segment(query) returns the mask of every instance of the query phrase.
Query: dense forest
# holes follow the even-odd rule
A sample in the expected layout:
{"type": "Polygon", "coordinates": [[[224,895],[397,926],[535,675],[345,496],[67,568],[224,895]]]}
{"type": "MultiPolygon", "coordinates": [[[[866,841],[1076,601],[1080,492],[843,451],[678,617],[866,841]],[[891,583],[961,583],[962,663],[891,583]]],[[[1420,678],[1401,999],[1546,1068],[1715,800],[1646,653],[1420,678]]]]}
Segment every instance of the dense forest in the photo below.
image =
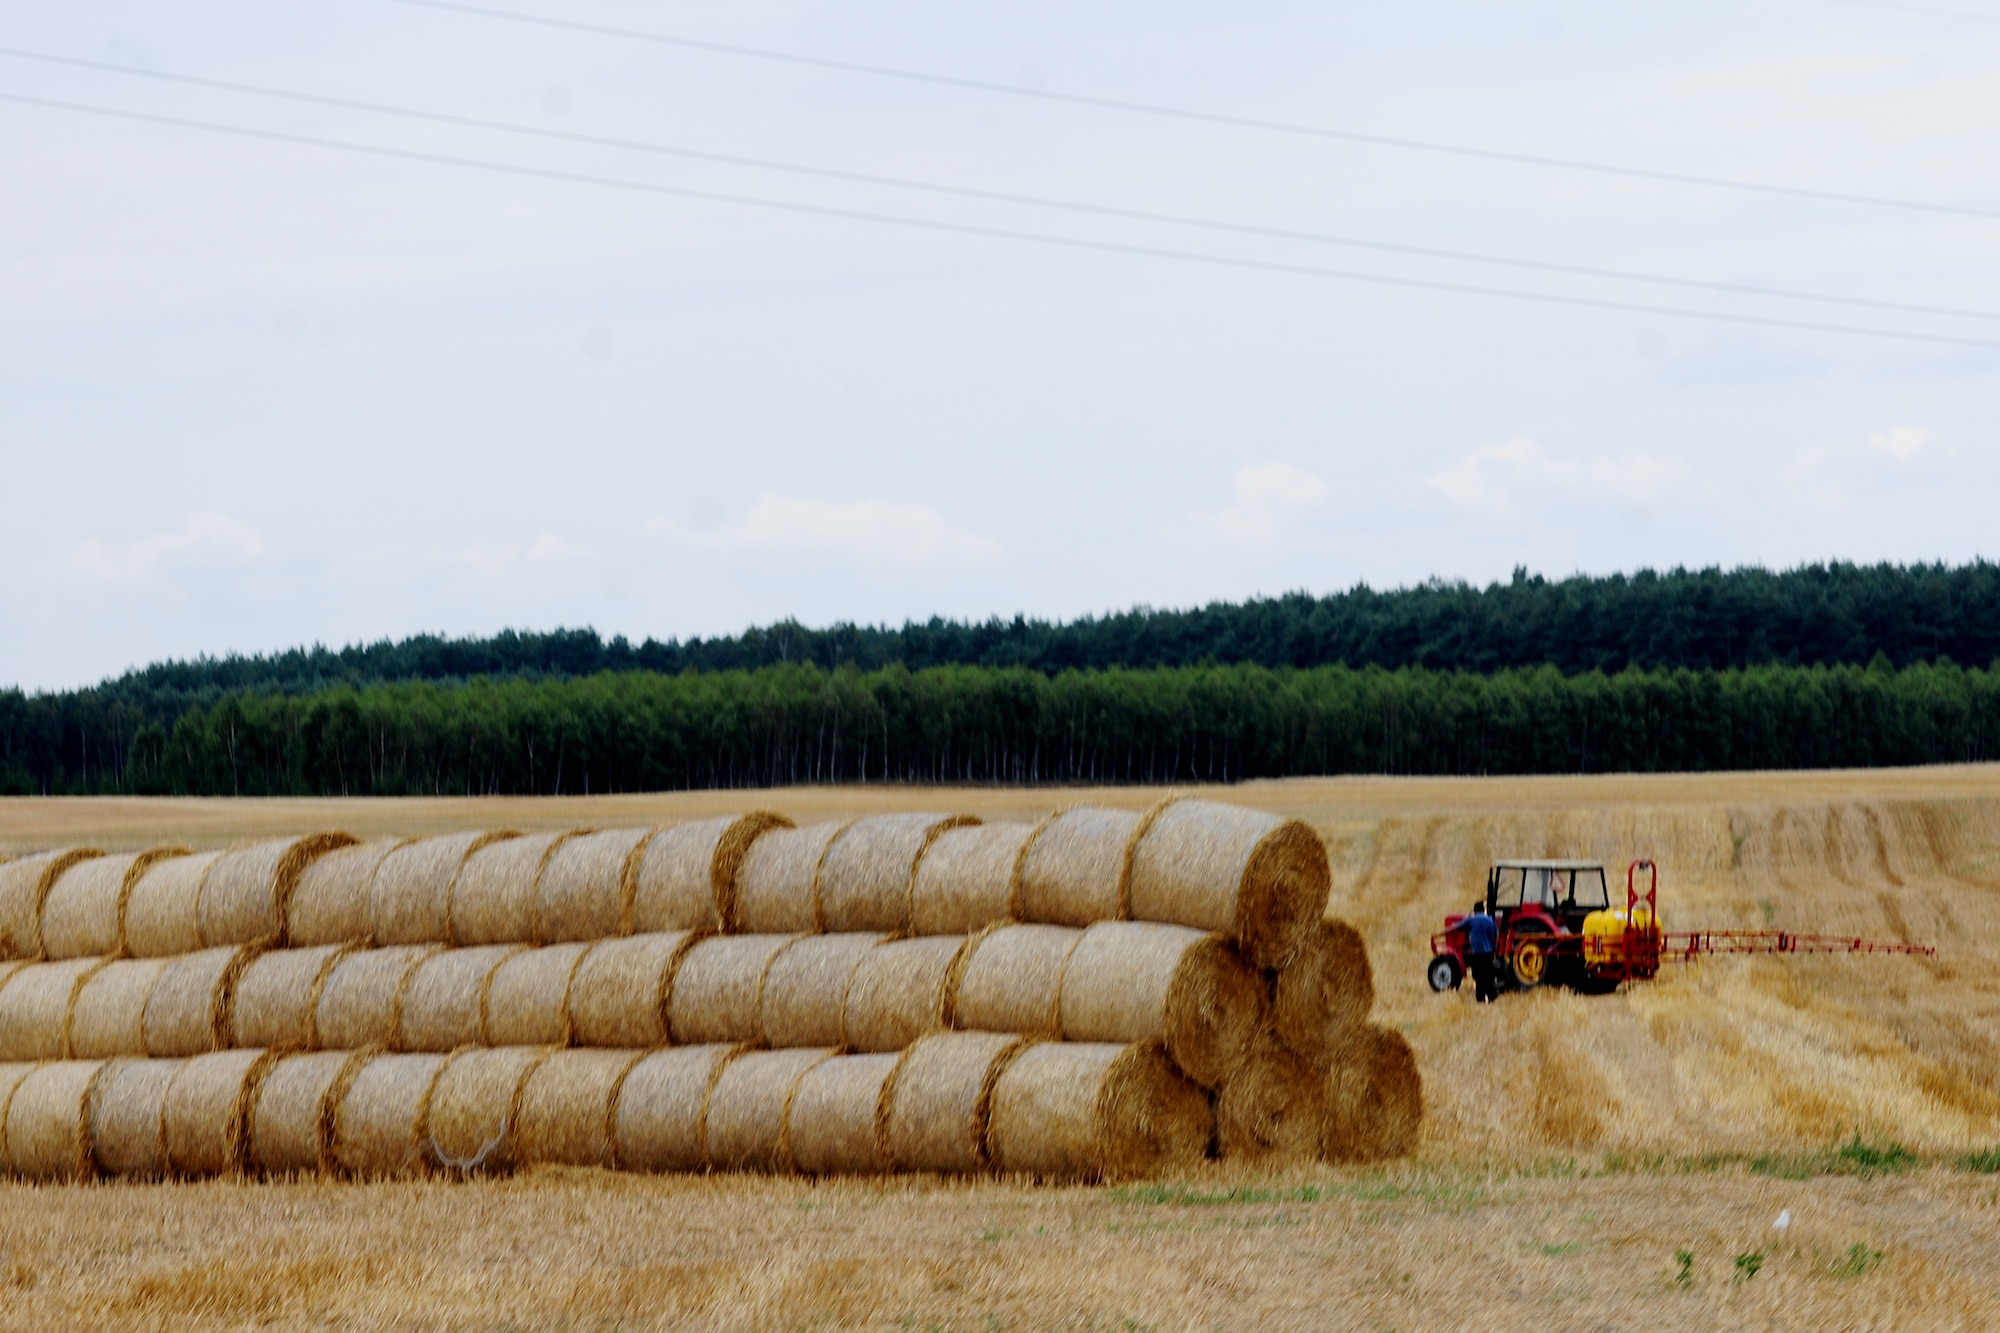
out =
{"type": "MultiPolygon", "coordinates": [[[[345,685],[310,694],[236,693],[183,714],[170,729],[144,722],[121,748],[101,741],[97,769],[38,773],[13,751],[0,758],[0,785],[16,791],[119,791],[204,794],[552,794],[837,782],[1075,783],[1209,781],[1319,773],[1509,773],[1801,768],[1986,760],[2000,757],[2000,672],[1942,664],[1893,669],[1883,657],[1873,665],[1565,674],[1547,667],[1482,674],[1338,667],[1268,669],[1251,665],[1041,673],[1018,668],[834,669],[797,665],[725,672],[612,672],[567,679],[345,685]]],[[[15,726],[0,703],[0,736],[15,726]]]]}
{"type": "Polygon", "coordinates": [[[0,791],[325,792],[626,790],[799,781],[1166,781],[1325,772],[1525,772],[1851,765],[1995,758],[1989,680],[2000,667],[2000,565],[1813,566],[1780,573],[1745,568],[1546,580],[1518,571],[1511,582],[1290,596],[1183,611],[1138,610],[1059,624],[1026,620],[810,629],[788,622],[715,640],[607,642],[590,629],[402,642],[157,664],[71,693],[0,692],[0,791]]]}

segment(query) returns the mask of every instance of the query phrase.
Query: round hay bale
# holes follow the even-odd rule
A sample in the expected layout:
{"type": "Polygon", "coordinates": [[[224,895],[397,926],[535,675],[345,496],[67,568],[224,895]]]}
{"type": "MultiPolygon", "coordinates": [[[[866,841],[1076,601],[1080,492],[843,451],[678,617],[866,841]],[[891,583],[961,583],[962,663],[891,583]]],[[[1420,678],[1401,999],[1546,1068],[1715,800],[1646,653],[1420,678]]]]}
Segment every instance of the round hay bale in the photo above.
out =
{"type": "Polygon", "coordinates": [[[988,1135],[993,1165],[999,1170],[1068,1179],[1127,1179],[1190,1169],[1203,1159],[1214,1127],[1208,1098],[1173,1066],[1156,1043],[1126,1045],[1064,1042],[1034,1045],[1009,1063],[995,1086],[988,1135]]]}
{"type": "Polygon", "coordinates": [[[1277,971],[1272,1000],[1272,1019],[1278,1039],[1318,1070],[1325,1070],[1334,1053],[1352,1041],[1355,1031],[1365,1023],[1374,1001],[1374,982],[1366,945],[1358,931],[1346,921],[1328,920],[1307,931],[1294,958],[1277,971]]]}
{"type": "Polygon", "coordinates": [[[398,846],[382,859],[370,883],[369,933],[377,945],[450,943],[450,910],[454,882],[467,857],[489,845],[519,836],[510,829],[480,833],[469,832],[424,838],[398,846]]]}
{"type": "Polygon", "coordinates": [[[39,921],[40,954],[53,959],[117,955],[121,951],[118,906],[141,854],[125,853],[91,858],[74,864],[57,876],[42,905],[39,921]]]}
{"type": "Polygon", "coordinates": [[[570,991],[580,963],[593,946],[581,943],[567,943],[519,952],[506,959],[495,970],[488,985],[484,1043],[491,1046],[566,1046],[572,1041],[574,1030],[570,1007],[570,991]]]}
{"type": "Polygon", "coordinates": [[[646,934],[602,941],[590,948],[577,968],[570,989],[569,1008],[576,1045],[623,1048],[648,1048],[663,1045],[669,1040],[667,1005],[677,971],[687,952],[701,936],[690,930],[646,934]]]}
{"type": "Polygon", "coordinates": [[[815,1065],[798,1081],[785,1124],[794,1169],[807,1174],[882,1174],[894,1169],[887,1135],[888,1088],[901,1056],[891,1053],[837,1056],[815,1065]]]}
{"type": "Polygon", "coordinates": [[[1190,928],[1149,922],[1104,922],[1087,929],[1064,969],[1060,1005],[1061,1030],[1066,1041],[1088,1042],[1162,1041],[1175,1064],[1202,1088],[1219,1085],[1248,1054],[1255,1035],[1266,1020],[1266,988],[1263,979],[1243,961],[1226,938],[1190,928]]]}
{"type": "Polygon", "coordinates": [[[267,1051],[245,1049],[220,1051],[185,1059],[169,1085],[164,1105],[163,1124],[170,1168],[178,1176],[201,1177],[240,1173],[248,1167],[250,1117],[257,1098],[258,1087],[276,1057],[267,1051]]]}
{"type": "Polygon", "coordinates": [[[1247,1059],[1223,1083],[1215,1099],[1218,1147],[1223,1158],[1252,1160],[1267,1157],[1307,1157],[1318,1153],[1325,1115],[1324,1078],[1268,1031],[1260,1034],[1247,1059]]]}
{"type": "Polygon", "coordinates": [[[148,997],[142,1020],[147,1055],[158,1057],[185,1057],[227,1049],[234,1044],[230,1021],[234,989],[243,970],[257,953],[253,946],[222,946],[175,958],[156,981],[148,997]]]}
{"type": "Polygon", "coordinates": [[[437,1054],[376,1054],[362,1062],[338,1099],[332,1116],[331,1159],[341,1171],[359,1178],[392,1178],[423,1174],[429,1165],[424,1152],[427,1110],[432,1090],[447,1058],[437,1054]]]}
{"type": "Polygon", "coordinates": [[[268,947],[286,943],[290,901],[303,869],[327,852],[354,844],[355,839],[342,832],[327,832],[294,839],[272,841],[228,852],[212,866],[198,900],[198,922],[204,945],[247,944],[268,947]]]}
{"type": "Polygon", "coordinates": [[[199,905],[206,877],[225,853],[212,851],[166,859],[150,865],[126,892],[123,928],[126,953],[140,957],[172,957],[197,951],[205,945],[200,932],[199,905]]]}
{"type": "Polygon", "coordinates": [[[702,1136],[703,1116],[712,1087],[726,1063],[743,1048],[732,1043],[675,1047],[646,1054],[633,1066],[622,1085],[613,1116],[615,1163],[620,1169],[651,1172],[694,1171],[706,1167],[702,1136]]]}
{"type": "Polygon", "coordinates": [[[468,855],[449,894],[450,941],[460,945],[479,945],[540,942],[539,885],[543,868],[557,847],[573,833],[557,832],[526,835],[486,845],[468,855]]]}
{"type": "Polygon", "coordinates": [[[1157,810],[1130,857],[1130,917],[1143,920],[1169,922],[1232,935],[1255,967],[1280,968],[1290,961],[1310,927],[1324,916],[1332,881],[1325,845],[1307,824],[1211,800],[1174,800],[1157,810]]]}
{"type": "Polygon", "coordinates": [[[551,1164],[612,1167],[615,1163],[614,1128],[622,1087],[631,1071],[645,1056],[644,1052],[594,1049],[556,1050],[533,1070],[522,1093],[516,1138],[519,1160],[524,1164],[551,1164]]]}
{"type": "Polygon", "coordinates": [[[869,933],[800,936],[775,956],[765,975],[760,1003],[760,1028],[763,1044],[774,1048],[834,1046],[844,1044],[844,1020],[849,982],[862,957],[889,936],[869,933]]]}
{"type": "Polygon", "coordinates": [[[960,935],[896,940],[879,945],[861,957],[849,983],[843,1021],[844,1045],[856,1052],[900,1051],[922,1036],[951,1025],[951,1001],[959,964],[968,955],[970,942],[960,935]]]}
{"type": "Polygon", "coordinates": [[[75,999],[69,1022],[68,1053],[73,1058],[133,1057],[146,1055],[144,1019],[147,1003],[156,984],[174,960],[165,959],[123,959],[110,962],[87,977],[75,999]]]}
{"type": "Polygon", "coordinates": [[[231,1034],[234,1045],[283,1050],[312,1050],[319,1045],[315,1021],[317,1007],[335,965],[351,950],[349,945],[324,945],[311,947],[274,950],[252,959],[237,978],[231,1004],[231,1034]]]}
{"type": "Polygon", "coordinates": [[[435,945],[400,945],[352,952],[339,959],[327,979],[315,1010],[315,1026],[319,1044],[328,1049],[356,1050],[391,1045],[397,1033],[403,989],[418,966],[441,947],[435,945]]]}
{"type": "Polygon", "coordinates": [[[376,871],[387,856],[409,839],[378,839],[337,848],[312,861],[302,872],[292,892],[289,913],[289,942],[295,947],[371,942],[371,888],[376,871]]]}
{"type": "Polygon", "coordinates": [[[850,824],[831,822],[795,828],[775,828],[753,842],[745,853],[736,879],[735,912],[729,929],[760,933],[787,932],[819,932],[825,929],[820,900],[820,871],[828,850],[850,824]]]}
{"type": "Polygon", "coordinates": [[[279,1057],[264,1077],[258,1090],[250,1130],[250,1150],[253,1166],[267,1174],[320,1174],[332,1169],[333,1116],[345,1086],[373,1054],[369,1052],[323,1051],[279,1057]]]}
{"type": "Polygon", "coordinates": [[[1077,806],[1058,813],[1039,828],[1022,857],[1020,871],[1020,913],[1026,920],[1080,927],[1128,916],[1131,851],[1141,829],[1142,816],[1133,812],[1093,806],[1077,806]]]}
{"type": "Polygon", "coordinates": [[[1020,918],[1020,867],[1035,826],[1015,823],[961,825],[942,831],[925,849],[913,875],[911,932],[920,935],[971,934],[996,923],[1020,918]]]}
{"type": "Polygon", "coordinates": [[[740,868],[748,849],[769,830],[792,827],[788,818],[763,811],[742,816],[727,816],[682,824],[659,832],[647,844],[640,861],[633,908],[633,930],[646,933],[688,929],[720,930],[734,927],[740,868]]]}
{"type": "Polygon", "coordinates": [[[973,939],[953,997],[953,1025],[960,1029],[1059,1037],[1061,1033],[1060,1002],[1064,969],[1085,932],[1069,927],[1030,924],[1001,926],[973,939]]]}
{"type": "Polygon", "coordinates": [[[742,1052],[725,1064],[709,1093],[703,1125],[704,1152],[710,1169],[786,1173],[794,1170],[786,1132],[786,1122],[794,1091],[806,1073],[835,1054],[832,1048],[793,1048],[780,1050],[742,1052]]]}
{"type": "Polygon", "coordinates": [[[962,1173],[983,1169],[988,1163],[987,1127],[994,1087],[1005,1067],[1028,1045],[1026,1038],[1005,1034],[975,1033],[938,1033],[916,1042],[905,1052],[890,1081],[884,1131],[891,1159],[898,1170],[962,1173]]]}
{"type": "Polygon", "coordinates": [[[1401,1032],[1367,1024],[1347,1047],[1336,1053],[1325,1079],[1325,1115],[1320,1146],[1322,1155],[1331,1162],[1370,1162],[1407,1155],[1416,1146],[1424,1113],[1422,1079],[1412,1050],[1401,1032]]]}
{"type": "Polygon", "coordinates": [[[120,956],[125,952],[124,915],[130,892],[149,867],[159,861],[190,854],[190,848],[169,845],[131,854],[90,858],[75,863],[55,880],[43,905],[39,924],[43,955],[52,959],[97,956],[120,956]]]}
{"type": "Polygon", "coordinates": [[[403,1051],[447,1053],[484,1040],[489,983],[502,962],[527,948],[523,945],[498,945],[440,950],[421,960],[405,982],[398,1007],[395,1048],[403,1051]]]}
{"type": "Polygon", "coordinates": [[[673,980],[668,1005],[669,1027],[673,1043],[682,1045],[761,1040],[761,1003],[764,981],[773,962],[796,935],[721,935],[702,939],[687,951],[673,980]]]}
{"type": "Polygon", "coordinates": [[[94,1166],[90,1132],[90,1112],[93,1090],[99,1076],[111,1063],[105,1061],[56,1061],[38,1065],[21,1080],[7,1102],[4,1141],[7,1172],[28,1179],[57,1181],[88,1179],[94,1166]]]}
{"type": "Polygon", "coordinates": [[[8,1108],[15,1091],[30,1073],[40,1065],[32,1062],[0,1063],[0,1174],[9,1170],[7,1152],[5,1144],[5,1126],[8,1108]]]}
{"type": "Polygon", "coordinates": [[[112,1177],[158,1179],[171,1173],[164,1119],[167,1092],[182,1061],[132,1058],[111,1061],[93,1087],[90,1103],[90,1138],[97,1170],[112,1177]]]}
{"type": "Polygon", "coordinates": [[[819,874],[818,900],[821,930],[833,932],[906,932],[911,930],[915,871],[926,850],[939,835],[952,828],[978,825],[977,817],[910,813],[867,817],[850,824],[827,849],[819,874]]]}
{"type": "Polygon", "coordinates": [[[460,1173],[503,1170],[516,1164],[515,1140],[522,1097],[529,1077],[549,1054],[535,1047],[469,1048],[453,1055],[442,1071],[432,1092],[426,1127],[426,1150],[435,1165],[460,1173]]]}
{"type": "Polygon", "coordinates": [[[554,943],[605,939],[634,934],[635,905],[641,864],[648,843],[658,830],[647,828],[623,828],[573,835],[557,845],[540,872],[538,916],[542,941],[554,943]]]}
{"type": "Polygon", "coordinates": [[[85,982],[106,963],[103,959],[89,958],[32,964],[15,970],[0,987],[0,1061],[60,1060],[67,1058],[75,1001],[85,982]]]}
{"type": "Polygon", "coordinates": [[[44,954],[40,926],[46,900],[57,881],[66,871],[80,862],[104,855],[99,849],[72,848],[36,854],[0,864],[0,959],[35,959],[44,954]]]}

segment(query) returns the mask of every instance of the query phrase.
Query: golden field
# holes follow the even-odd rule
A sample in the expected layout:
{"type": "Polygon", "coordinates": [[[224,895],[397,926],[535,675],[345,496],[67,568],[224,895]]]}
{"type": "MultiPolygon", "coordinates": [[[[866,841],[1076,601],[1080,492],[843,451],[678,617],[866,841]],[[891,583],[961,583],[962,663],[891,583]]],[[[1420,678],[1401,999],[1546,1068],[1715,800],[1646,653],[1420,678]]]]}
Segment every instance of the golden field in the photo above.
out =
{"type": "MultiPolygon", "coordinates": [[[[1336,870],[1332,909],[1364,930],[1377,969],[1378,1018],[1407,1032],[1424,1070],[1429,1114],[1418,1156],[1382,1170],[1214,1167],[1187,1179],[1121,1187],[1040,1189],[1009,1182],[673,1179],[552,1170],[484,1183],[0,1186],[0,1327],[479,1329],[805,1328],[1359,1328],[1944,1328],[2000,1325],[2000,1181],[1966,1160],[2000,1143],[2000,767],[1843,773],[1508,779],[1351,779],[1254,784],[1202,793],[1305,818],[1325,837],[1336,870]],[[1771,927],[1933,942],[1939,957],[1710,959],[1609,998],[1516,994],[1487,1009],[1423,986],[1428,934],[1481,890],[1487,860],[1509,854],[1657,858],[1666,926],[1771,927]]],[[[0,850],[85,842],[115,849],[173,839],[203,846],[334,826],[357,834],[644,823],[763,806],[801,820],[916,807],[1025,819],[1078,799],[1143,807],[1158,791],[848,788],[545,800],[0,800],[0,850]]]]}

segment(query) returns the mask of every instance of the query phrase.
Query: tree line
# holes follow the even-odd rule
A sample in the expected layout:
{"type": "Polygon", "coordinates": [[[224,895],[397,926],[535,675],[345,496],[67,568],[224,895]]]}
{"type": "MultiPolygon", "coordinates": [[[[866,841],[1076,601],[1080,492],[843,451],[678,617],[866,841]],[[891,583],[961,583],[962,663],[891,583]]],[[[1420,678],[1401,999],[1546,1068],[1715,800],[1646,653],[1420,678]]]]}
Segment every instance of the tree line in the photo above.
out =
{"type": "Polygon", "coordinates": [[[1719,669],[1764,665],[1868,664],[1879,652],[1897,667],[1940,658],[1981,666],[2000,658],[2000,566],[1977,560],[1969,565],[1813,565],[1782,572],[1745,568],[1548,579],[1517,570],[1510,581],[1481,587],[1439,581],[1383,592],[1363,586],[1323,597],[1304,593],[1182,610],[1135,610],[1059,623],[1025,618],[809,628],[789,621],[714,639],[610,641],[587,629],[456,639],[427,634],[392,642],[158,663],[76,693],[128,704],[166,725],[188,707],[240,690],[293,693],[397,681],[580,677],[607,671],[725,671],[793,664],[872,671],[899,664],[914,670],[951,665],[1024,668],[1048,674],[1069,670],[1239,664],[1300,668],[1337,664],[1480,673],[1552,664],[1566,674],[1664,668],[1719,669]]]}
{"type": "Polygon", "coordinates": [[[808,663],[672,674],[632,669],[562,677],[344,684],[309,692],[234,691],[188,708],[169,724],[113,707],[88,716],[88,733],[55,745],[37,699],[0,695],[0,790],[21,793],[119,792],[206,795],[562,794],[822,783],[1172,783],[1345,773],[1470,774],[1816,768],[2000,759],[2000,671],[1929,662],[1897,669],[1883,655],[1869,665],[1564,672],[1550,665],[1483,673],[1403,667],[1217,665],[1045,672],[1020,667],[826,668],[808,663]]]}

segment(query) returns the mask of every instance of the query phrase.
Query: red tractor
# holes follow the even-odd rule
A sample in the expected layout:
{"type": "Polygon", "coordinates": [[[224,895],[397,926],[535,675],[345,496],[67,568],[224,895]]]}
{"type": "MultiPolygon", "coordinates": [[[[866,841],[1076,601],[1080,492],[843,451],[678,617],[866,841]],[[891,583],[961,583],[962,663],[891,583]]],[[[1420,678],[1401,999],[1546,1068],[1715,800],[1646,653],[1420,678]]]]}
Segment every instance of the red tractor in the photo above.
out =
{"type": "MultiPolygon", "coordinates": [[[[1501,985],[1524,990],[1547,984],[1568,986],[1587,994],[1608,994],[1625,981],[1651,979],[1663,961],[1687,961],[1704,954],[1747,953],[1893,953],[1935,956],[1935,948],[1917,944],[1771,931],[1720,930],[1667,933],[1660,929],[1657,907],[1658,871],[1651,860],[1636,860],[1629,865],[1623,907],[1611,906],[1603,864],[1595,861],[1538,859],[1501,861],[1489,869],[1484,905],[1497,927],[1495,971],[1501,985]],[[1647,873],[1647,888],[1640,894],[1637,875],[1647,873]]],[[[1457,989],[1465,974],[1466,915],[1454,914],[1445,918],[1445,930],[1431,937],[1432,956],[1426,974],[1433,991],[1457,989]]]]}

